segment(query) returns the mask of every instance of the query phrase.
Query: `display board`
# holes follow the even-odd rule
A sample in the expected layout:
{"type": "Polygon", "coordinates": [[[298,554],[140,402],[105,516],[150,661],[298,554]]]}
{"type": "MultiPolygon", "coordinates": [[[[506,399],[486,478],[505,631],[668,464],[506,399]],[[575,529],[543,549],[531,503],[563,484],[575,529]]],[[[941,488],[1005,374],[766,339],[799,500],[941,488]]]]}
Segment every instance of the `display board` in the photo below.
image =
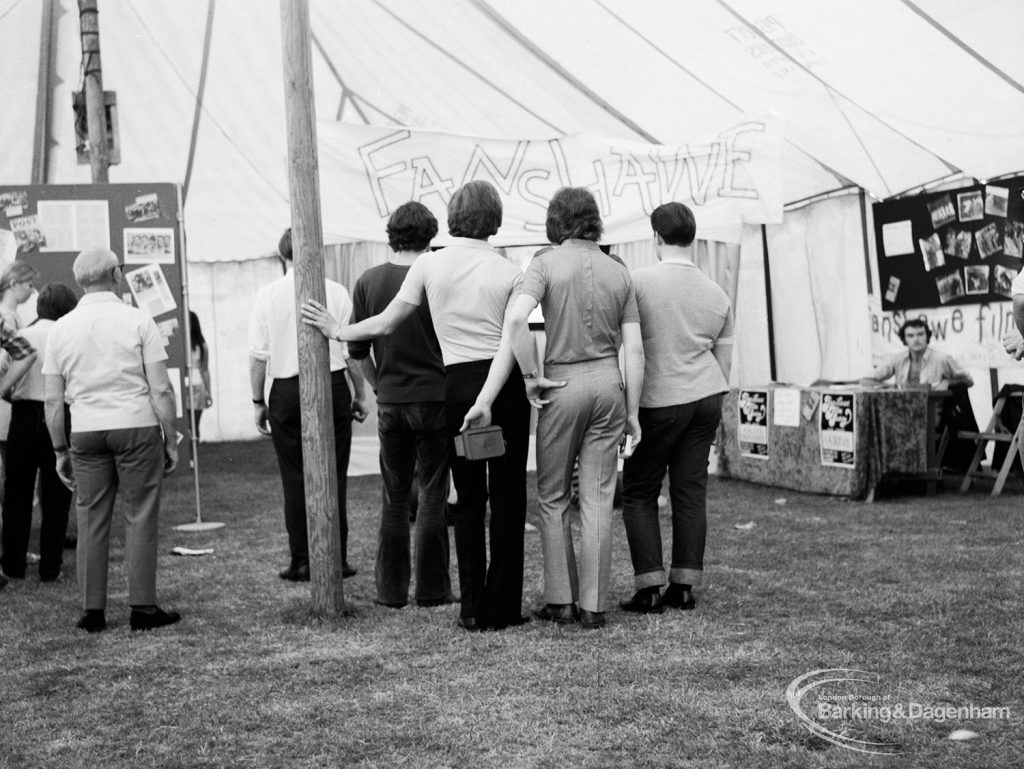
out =
{"type": "MultiPolygon", "coordinates": [[[[81,298],[82,292],[75,282],[71,266],[80,250],[93,247],[109,248],[117,254],[123,266],[122,298],[153,316],[166,346],[168,371],[175,390],[179,433],[189,436],[189,418],[181,395],[186,392],[188,372],[187,313],[187,285],[179,186],[174,184],[112,184],[108,185],[46,185],[16,186],[0,185],[0,266],[16,259],[30,264],[40,272],[37,288],[53,282],[65,283],[81,298]]],[[[191,443],[181,441],[179,468],[191,455],[191,443]]]]}
{"type": "Polygon", "coordinates": [[[1024,177],[1014,177],[993,182],[877,203],[873,207],[882,307],[886,311],[1005,301],[1010,298],[1010,285],[1022,267],[1024,246],[1024,177]]]}

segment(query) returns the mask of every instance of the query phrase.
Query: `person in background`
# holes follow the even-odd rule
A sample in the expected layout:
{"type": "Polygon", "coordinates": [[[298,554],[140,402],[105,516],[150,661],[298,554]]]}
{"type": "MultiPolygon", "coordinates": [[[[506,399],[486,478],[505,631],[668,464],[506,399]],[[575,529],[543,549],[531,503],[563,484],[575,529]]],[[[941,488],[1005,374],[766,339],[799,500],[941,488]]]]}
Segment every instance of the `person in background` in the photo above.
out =
{"type": "Polygon", "coordinates": [[[907,350],[891,356],[875,369],[872,375],[861,380],[863,384],[876,384],[892,378],[897,387],[928,385],[933,389],[947,389],[955,385],[974,386],[973,378],[950,356],[929,347],[932,333],[925,320],[916,318],[904,321],[898,333],[907,350]]]}
{"type": "MultiPolygon", "coordinates": [[[[452,474],[459,501],[455,509],[455,535],[461,593],[460,624],[466,631],[497,630],[526,622],[521,614],[526,504],[526,464],[528,451],[529,409],[522,378],[517,371],[492,397],[493,422],[502,428],[507,447],[503,456],[475,462],[455,455],[453,440],[460,430],[463,416],[477,398],[500,346],[504,316],[523,273],[486,242],[500,228],[503,208],[496,188],[484,181],[471,181],[456,191],[449,202],[447,212],[451,246],[417,257],[396,296],[381,313],[349,326],[339,323],[330,311],[314,301],[302,306],[303,321],[318,328],[329,338],[348,341],[365,340],[391,334],[424,302],[428,302],[446,370],[445,419],[452,474]],[[488,499],[490,504],[490,564],[487,558],[486,517],[488,499]]],[[[514,366],[510,350],[505,352],[502,367],[506,373],[514,366]]]]}
{"type": "MultiPolygon", "coordinates": [[[[617,474],[617,448],[627,436],[639,446],[642,434],[637,415],[643,372],[643,347],[634,292],[628,270],[618,257],[606,255],[597,244],[604,229],[596,199],[586,188],[562,188],[555,193],[547,208],[546,233],[554,248],[533,258],[509,313],[504,344],[512,345],[532,404],[540,409],[537,426],[537,482],[544,564],[545,606],[535,612],[537,618],[564,624],[579,620],[583,627],[593,629],[605,626],[611,566],[611,525],[617,474]],[[539,303],[543,312],[546,335],[544,378],[539,373],[536,348],[528,327],[529,316],[539,303]],[[578,567],[571,532],[572,473],[579,459],[579,499],[582,533],[578,567]],[[619,345],[624,351],[625,376],[619,371],[619,345]]],[[[494,386],[508,375],[496,366],[465,420],[467,424],[486,423],[494,386]]]]}
{"type": "Polygon", "coordinates": [[[96,248],[80,252],[73,263],[74,278],[85,294],[75,309],[57,321],[49,332],[42,372],[45,378],[45,413],[60,478],[75,491],[78,526],[77,574],[84,612],[76,626],[90,633],[105,630],[109,557],[109,536],[118,490],[123,492],[131,630],[148,630],[179,622],[180,613],[161,610],[156,603],[158,524],[162,478],[174,470],[178,460],[175,395],[166,370],[166,351],[156,324],[148,314],[123,302],[118,292],[123,278],[118,258],[111,250],[96,248]],[[66,436],[65,402],[71,405],[70,452],[66,436]]]}
{"type": "Polygon", "coordinates": [[[209,368],[209,351],[201,327],[199,319],[195,312],[189,311],[191,348],[189,374],[189,385],[185,405],[187,409],[190,404],[194,412],[194,421],[197,441],[200,434],[200,421],[204,410],[212,406],[211,383],[209,368]]]}
{"type": "MultiPolygon", "coordinates": [[[[17,307],[26,303],[31,297],[34,291],[34,284],[39,276],[38,271],[25,261],[15,261],[6,266],[0,274],[0,316],[9,329],[18,330],[23,326],[17,307]]],[[[4,488],[3,478],[6,471],[6,445],[11,416],[11,405],[5,401],[0,401],[0,503],[2,503],[4,488]]],[[[11,361],[10,356],[0,354],[0,374],[5,372],[11,361]]]]}
{"type": "MultiPolygon", "coordinates": [[[[27,358],[32,359],[37,355],[36,351],[27,340],[18,333],[17,329],[9,326],[4,318],[0,314],[0,349],[14,361],[20,361],[27,358]]],[[[0,591],[8,585],[8,579],[4,574],[0,573],[0,591]]]]}
{"type": "MultiPolygon", "coordinates": [[[[41,582],[53,582],[60,578],[64,543],[72,494],[56,473],[56,457],[45,421],[45,381],[41,371],[49,334],[56,321],[75,308],[77,300],[71,289],[59,282],[44,287],[37,300],[38,319],[23,330],[22,335],[38,352],[38,356],[15,361],[0,379],[0,396],[12,400],[12,416],[8,440],[8,462],[2,516],[2,552],[0,566],[8,577],[24,578],[26,568],[26,556],[30,535],[36,478],[39,473],[39,500],[41,512],[39,578],[41,582]]],[[[66,434],[63,443],[67,444],[70,421],[65,413],[66,434]]]]}
{"type": "MultiPolygon", "coordinates": [[[[349,355],[360,361],[365,375],[376,393],[383,497],[375,573],[377,604],[401,609],[408,601],[411,572],[409,535],[410,523],[410,498],[418,485],[419,500],[415,530],[415,596],[418,606],[436,606],[453,601],[449,573],[449,543],[445,514],[449,463],[445,427],[445,370],[439,343],[432,323],[429,305],[425,302],[389,335],[381,336],[370,342],[350,342],[349,355]],[[419,484],[414,483],[417,464],[420,476],[419,484]]],[[[384,311],[398,292],[412,265],[426,252],[439,227],[433,214],[421,203],[411,201],[396,208],[386,226],[391,251],[387,263],[366,270],[353,289],[354,323],[384,311]]]]}
{"type": "MultiPolygon", "coordinates": [[[[304,472],[301,439],[301,416],[298,373],[299,368],[291,228],[280,239],[278,249],[287,266],[286,274],[259,290],[253,304],[249,333],[250,357],[250,381],[255,423],[260,433],[270,435],[278,461],[284,496],[284,516],[290,552],[290,564],[279,572],[279,578],[291,581],[310,581],[309,553],[304,472]],[[271,379],[269,402],[264,397],[267,376],[271,379]]],[[[367,417],[363,377],[357,367],[349,367],[345,344],[330,344],[331,391],[332,396],[343,579],[354,576],[357,571],[348,562],[347,481],[353,418],[361,422],[367,417]]],[[[346,288],[335,281],[325,280],[328,307],[340,317],[348,319],[353,307],[346,288]]]]}
{"type": "Polygon", "coordinates": [[[728,391],[734,328],[733,311],[726,293],[694,264],[691,251],[697,227],[690,208],[674,201],[657,207],[651,215],[659,264],[632,272],[643,337],[645,368],[639,415],[644,441],[625,462],[623,474],[623,517],[633,565],[636,594],[619,605],[628,612],[661,613],[664,606],[687,610],[695,608],[692,589],[701,584],[706,537],[706,507],[709,451],[721,419],[722,395],[728,391]],[[672,514],[672,540],[668,587],[662,597],[661,588],[665,582],[658,500],[667,468],[672,514]]]}

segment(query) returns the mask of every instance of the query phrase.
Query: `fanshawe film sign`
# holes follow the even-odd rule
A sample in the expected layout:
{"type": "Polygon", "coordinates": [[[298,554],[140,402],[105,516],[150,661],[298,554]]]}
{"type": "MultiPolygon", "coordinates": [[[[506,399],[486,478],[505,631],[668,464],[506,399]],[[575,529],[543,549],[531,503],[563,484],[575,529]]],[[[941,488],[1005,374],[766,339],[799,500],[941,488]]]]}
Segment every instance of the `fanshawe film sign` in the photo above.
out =
{"type": "Polygon", "coordinates": [[[740,390],[738,396],[738,431],[737,436],[741,457],[767,460],[769,456],[768,423],[768,392],[763,390],[740,390]]]}
{"type": "MultiPolygon", "coordinates": [[[[697,216],[698,237],[738,243],[744,225],[782,222],[782,126],[779,120],[746,117],[712,135],[679,145],[657,145],[585,134],[567,135],[544,139],[492,139],[397,127],[362,126],[330,121],[318,122],[318,149],[325,239],[385,242],[387,219],[397,207],[411,200],[423,203],[443,224],[447,219],[446,208],[454,193],[469,181],[483,180],[495,185],[503,202],[502,226],[491,242],[498,246],[533,245],[546,242],[545,227],[547,203],[560,187],[585,187],[594,192],[604,224],[603,242],[620,243],[651,238],[649,215],[660,204],[676,200],[689,205],[697,216]]],[[[445,245],[450,239],[443,225],[434,245],[445,245]]]]}
{"type": "Polygon", "coordinates": [[[856,455],[855,414],[855,395],[851,392],[823,392],[821,398],[819,413],[819,442],[821,454],[821,465],[828,466],[854,468],[856,455]]]}

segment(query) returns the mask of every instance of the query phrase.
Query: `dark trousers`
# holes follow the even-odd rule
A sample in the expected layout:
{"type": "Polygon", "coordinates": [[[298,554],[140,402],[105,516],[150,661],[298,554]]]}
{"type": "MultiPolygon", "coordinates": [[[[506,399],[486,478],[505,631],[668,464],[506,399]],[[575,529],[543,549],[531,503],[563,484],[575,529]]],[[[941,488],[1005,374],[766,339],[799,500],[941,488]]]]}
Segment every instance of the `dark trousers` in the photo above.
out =
{"type": "Polygon", "coordinates": [[[427,601],[446,598],[451,592],[449,572],[449,540],[445,515],[448,473],[448,454],[444,402],[401,403],[378,403],[378,427],[383,496],[375,574],[377,601],[390,604],[407,603],[411,574],[409,509],[414,477],[419,467],[418,502],[415,535],[416,600],[427,601]]]}
{"type": "Polygon", "coordinates": [[[72,492],[60,481],[55,468],[55,455],[44,417],[44,404],[39,401],[20,400],[13,403],[7,445],[6,472],[2,518],[2,552],[0,566],[8,576],[23,578],[26,570],[26,555],[29,543],[37,471],[40,477],[40,500],[41,514],[39,574],[42,579],[54,579],[60,573],[72,492]]]}
{"type": "Polygon", "coordinates": [[[642,439],[633,456],[625,462],[623,474],[623,517],[633,565],[637,589],[664,585],[661,535],[658,517],[658,499],[667,467],[672,511],[672,545],[669,581],[678,584],[699,585],[702,577],[706,534],[706,502],[709,452],[721,417],[721,394],[716,394],[688,404],[639,410],[642,439]]]}
{"type": "MultiPolygon", "coordinates": [[[[293,568],[309,564],[305,489],[303,471],[299,387],[298,376],[284,379],[274,379],[269,393],[268,414],[272,440],[278,460],[284,496],[284,515],[293,568]]],[[[347,563],[347,545],[348,533],[346,504],[348,468],[351,444],[351,396],[344,370],[332,372],[331,380],[338,489],[338,507],[343,563],[347,563]]]]}
{"type": "Polygon", "coordinates": [[[453,480],[459,497],[455,518],[455,539],[459,570],[462,617],[473,617],[489,627],[500,628],[520,620],[523,582],[524,536],[526,505],[526,463],[528,451],[530,409],[519,369],[515,367],[492,406],[493,424],[502,427],[507,450],[501,458],[471,461],[456,456],[451,439],[457,434],[466,413],[473,404],[487,376],[491,361],[485,360],[446,366],[446,419],[453,480]],[[487,559],[485,525],[488,498],[490,502],[490,564],[487,559]]]}

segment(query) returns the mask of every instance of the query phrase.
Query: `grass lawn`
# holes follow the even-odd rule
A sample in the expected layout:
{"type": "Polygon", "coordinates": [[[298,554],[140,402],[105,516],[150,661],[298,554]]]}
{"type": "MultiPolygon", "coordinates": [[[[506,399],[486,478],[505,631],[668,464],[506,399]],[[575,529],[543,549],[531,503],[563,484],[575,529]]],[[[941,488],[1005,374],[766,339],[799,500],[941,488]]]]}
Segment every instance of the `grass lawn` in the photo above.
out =
{"type": "MultiPolygon", "coordinates": [[[[498,633],[468,634],[456,627],[457,607],[388,609],[372,605],[379,480],[371,476],[349,482],[350,559],[360,573],[344,583],[350,615],[328,622],[311,617],[309,589],[277,579],[287,558],[279,482],[270,442],[203,444],[203,518],[228,524],[217,532],[181,533],[171,527],[194,519],[191,478],[184,472],[168,481],[163,509],[159,579],[161,605],[183,611],[181,624],[149,633],[128,632],[121,524],[115,526],[107,632],[89,636],[73,627],[79,612],[73,553],[67,553],[63,582],[40,585],[34,572],[0,592],[0,767],[614,767],[1024,767],[1024,622],[1024,533],[1020,489],[1012,486],[997,500],[984,495],[890,496],[872,505],[712,479],[710,486],[708,554],[697,610],[646,617],[613,612],[602,632],[536,623],[498,633]],[[804,728],[787,702],[786,689],[798,675],[829,668],[852,668],[872,673],[874,684],[830,684],[834,704],[849,694],[877,696],[888,706],[1009,707],[1010,719],[850,716],[822,723],[851,738],[893,744],[900,755],[870,756],[832,745],[804,728]],[[195,558],[171,556],[173,546],[214,547],[214,554],[195,558]],[[947,739],[958,728],[978,734],[967,742],[947,739]]],[[[612,593],[616,600],[632,594],[632,575],[620,514],[616,513],[612,593]]],[[[542,577],[539,535],[528,532],[524,610],[541,604],[542,577]]]]}

